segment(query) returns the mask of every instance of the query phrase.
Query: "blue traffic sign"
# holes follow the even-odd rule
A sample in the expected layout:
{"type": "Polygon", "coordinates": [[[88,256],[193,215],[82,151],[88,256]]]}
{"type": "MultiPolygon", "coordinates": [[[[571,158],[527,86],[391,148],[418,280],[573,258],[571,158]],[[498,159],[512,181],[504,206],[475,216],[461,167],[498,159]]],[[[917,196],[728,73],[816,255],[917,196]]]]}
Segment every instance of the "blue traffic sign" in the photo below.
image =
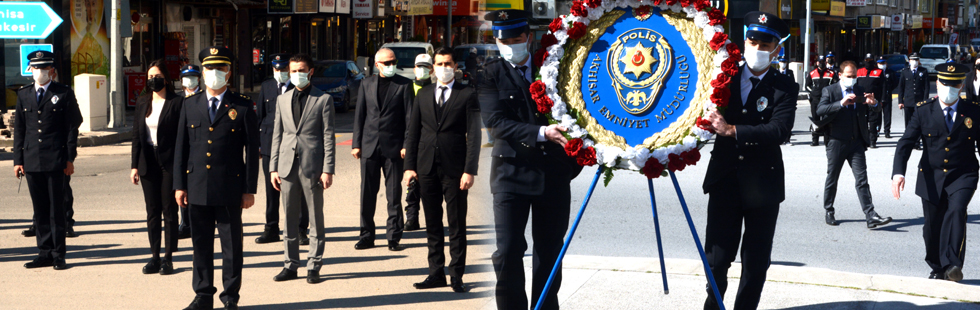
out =
{"type": "Polygon", "coordinates": [[[52,44],[20,44],[20,58],[21,76],[31,76],[32,72],[28,71],[29,65],[29,61],[28,56],[33,53],[37,51],[44,51],[53,52],[53,48],[52,44]]]}
{"type": "Polygon", "coordinates": [[[44,39],[48,37],[58,25],[60,25],[63,21],[45,2],[8,2],[4,1],[0,3],[0,38],[7,39],[44,39]]]}

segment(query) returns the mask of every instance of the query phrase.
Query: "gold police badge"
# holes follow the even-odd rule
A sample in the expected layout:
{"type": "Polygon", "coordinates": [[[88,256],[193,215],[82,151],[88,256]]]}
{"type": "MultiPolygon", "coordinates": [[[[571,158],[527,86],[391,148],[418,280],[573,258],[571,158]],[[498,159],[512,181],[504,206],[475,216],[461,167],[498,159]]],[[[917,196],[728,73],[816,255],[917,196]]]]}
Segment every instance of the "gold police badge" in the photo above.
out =
{"type": "Polygon", "coordinates": [[[228,112],[228,116],[233,120],[237,120],[236,119],[238,115],[238,114],[237,110],[233,109],[232,109],[228,112]]]}
{"type": "Polygon", "coordinates": [[[964,124],[968,129],[972,129],[972,125],[973,125],[972,119],[970,117],[966,117],[964,120],[964,124]]]}
{"type": "Polygon", "coordinates": [[[665,75],[672,70],[673,62],[673,50],[664,37],[656,31],[645,28],[636,28],[621,34],[611,45],[607,54],[607,70],[612,80],[618,100],[622,108],[632,115],[641,115],[655,105],[662,90],[665,75]]]}

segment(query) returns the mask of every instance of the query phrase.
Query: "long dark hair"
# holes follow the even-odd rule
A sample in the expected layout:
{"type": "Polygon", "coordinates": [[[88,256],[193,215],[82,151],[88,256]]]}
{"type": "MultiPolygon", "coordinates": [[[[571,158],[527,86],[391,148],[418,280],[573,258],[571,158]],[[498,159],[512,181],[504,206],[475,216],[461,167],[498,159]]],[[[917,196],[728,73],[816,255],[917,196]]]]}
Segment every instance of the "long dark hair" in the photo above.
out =
{"type": "MultiPolygon", "coordinates": [[[[163,76],[165,81],[165,85],[166,93],[168,94],[173,92],[173,89],[171,77],[170,77],[163,59],[157,59],[149,63],[147,68],[147,72],[152,68],[156,67],[160,71],[163,76]]],[[[149,94],[148,106],[145,117],[149,117],[152,113],[152,94],[147,93],[149,94]]],[[[148,78],[147,83],[150,82],[148,78]]]]}

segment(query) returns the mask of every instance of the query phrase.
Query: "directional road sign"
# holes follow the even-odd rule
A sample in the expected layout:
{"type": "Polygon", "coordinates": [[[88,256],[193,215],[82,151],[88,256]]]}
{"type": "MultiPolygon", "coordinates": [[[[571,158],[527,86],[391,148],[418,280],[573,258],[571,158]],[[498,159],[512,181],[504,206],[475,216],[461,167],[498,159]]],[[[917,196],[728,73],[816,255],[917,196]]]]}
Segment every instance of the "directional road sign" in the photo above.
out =
{"type": "Polygon", "coordinates": [[[0,38],[7,39],[44,39],[48,37],[58,25],[60,25],[63,21],[45,2],[12,2],[4,1],[0,3],[0,38]]]}

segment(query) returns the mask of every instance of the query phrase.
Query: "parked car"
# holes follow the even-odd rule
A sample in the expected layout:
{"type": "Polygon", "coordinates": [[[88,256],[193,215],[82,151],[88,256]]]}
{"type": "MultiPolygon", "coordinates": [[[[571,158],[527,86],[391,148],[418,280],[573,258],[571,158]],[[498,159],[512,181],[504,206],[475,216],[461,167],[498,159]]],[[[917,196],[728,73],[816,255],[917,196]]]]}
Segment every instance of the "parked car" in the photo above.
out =
{"type": "Polygon", "coordinates": [[[937,65],[945,63],[949,59],[955,56],[955,50],[950,45],[940,44],[926,44],[921,47],[919,52],[920,56],[920,66],[929,70],[930,78],[935,78],[937,74],[934,69],[937,65]]]}
{"type": "Polygon", "coordinates": [[[434,48],[432,44],[420,42],[400,42],[396,43],[388,43],[383,45],[382,48],[388,48],[394,51],[395,57],[397,60],[397,65],[396,74],[413,80],[415,79],[414,70],[414,65],[415,59],[419,54],[426,53],[432,56],[434,53],[434,48]]]}
{"type": "Polygon", "coordinates": [[[888,65],[886,70],[900,73],[904,68],[908,67],[908,56],[904,54],[889,54],[884,56],[886,57],[888,65]]]}
{"type": "Polygon", "coordinates": [[[312,85],[332,96],[334,103],[335,109],[338,113],[342,113],[346,112],[356,104],[354,95],[356,94],[360,81],[364,78],[364,74],[357,67],[356,63],[352,61],[340,60],[323,60],[319,61],[314,61],[314,71],[313,75],[310,79],[312,85]]]}

